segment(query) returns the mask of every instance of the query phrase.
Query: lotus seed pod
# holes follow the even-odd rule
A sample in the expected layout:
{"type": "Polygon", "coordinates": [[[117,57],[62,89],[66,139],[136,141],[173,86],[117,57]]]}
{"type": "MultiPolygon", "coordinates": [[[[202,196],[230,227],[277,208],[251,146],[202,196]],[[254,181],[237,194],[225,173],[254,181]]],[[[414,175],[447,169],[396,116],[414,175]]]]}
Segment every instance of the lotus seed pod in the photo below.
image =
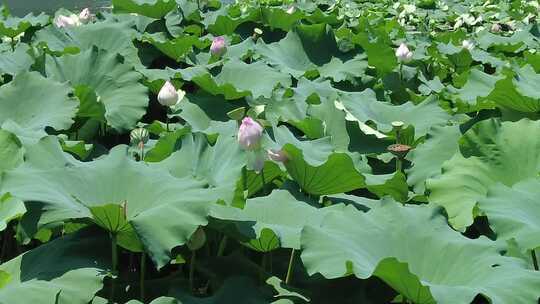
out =
{"type": "Polygon", "coordinates": [[[410,146],[402,144],[393,144],[389,146],[388,146],[387,150],[397,157],[401,159],[403,159],[408,153],[412,148],[410,146]]]}
{"type": "Polygon", "coordinates": [[[474,49],[474,45],[475,47],[474,43],[469,40],[463,40],[462,45],[463,49],[468,49],[466,50],[471,51],[471,50],[474,49]]]}
{"type": "Polygon", "coordinates": [[[286,152],[282,150],[276,150],[269,149],[267,152],[269,159],[270,159],[275,162],[279,162],[283,163],[287,161],[288,160],[288,156],[286,152]]]}
{"type": "Polygon", "coordinates": [[[213,39],[210,49],[210,51],[213,56],[220,57],[227,51],[226,41],[224,37],[222,36],[218,36],[213,39]]]}
{"type": "Polygon", "coordinates": [[[148,141],[149,137],[149,133],[146,129],[142,128],[138,128],[133,130],[132,130],[130,134],[130,138],[132,143],[137,144],[143,143],[144,144],[148,141]]]}
{"type": "Polygon", "coordinates": [[[390,124],[395,128],[402,128],[404,126],[404,122],[400,121],[394,121],[390,124]]]}
{"type": "Polygon", "coordinates": [[[401,43],[399,47],[396,49],[395,54],[399,62],[408,62],[412,60],[413,53],[412,53],[406,45],[407,44],[401,43]]]}
{"type": "Polygon", "coordinates": [[[242,123],[239,128],[238,135],[238,141],[241,146],[246,150],[254,150],[259,148],[263,130],[262,126],[250,117],[245,117],[242,121],[242,123]]]}
{"type": "Polygon", "coordinates": [[[84,24],[88,23],[91,20],[92,16],[90,11],[89,8],[85,8],[80,12],[78,17],[80,22],[84,24]]]}
{"type": "Polygon", "coordinates": [[[176,105],[179,100],[179,96],[177,91],[173,85],[170,81],[166,81],[162,88],[161,89],[158,94],[158,101],[161,105],[168,106],[172,106],[176,105]]]}
{"type": "Polygon", "coordinates": [[[203,247],[206,242],[206,236],[205,232],[203,228],[199,226],[197,229],[191,236],[187,243],[187,247],[192,251],[195,251],[203,247]]]}

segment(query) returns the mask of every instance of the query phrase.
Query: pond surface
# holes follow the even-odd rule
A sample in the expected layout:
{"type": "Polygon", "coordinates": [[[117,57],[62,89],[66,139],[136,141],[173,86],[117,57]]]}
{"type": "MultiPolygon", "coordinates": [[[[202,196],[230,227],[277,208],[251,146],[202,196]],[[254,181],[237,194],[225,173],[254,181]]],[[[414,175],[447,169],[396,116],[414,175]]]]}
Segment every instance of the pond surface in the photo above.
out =
{"type": "Polygon", "coordinates": [[[94,10],[97,10],[101,8],[110,6],[111,0],[2,0],[9,8],[13,15],[23,16],[30,12],[38,13],[43,12],[51,14],[60,8],[64,8],[77,11],[83,8],[88,7],[94,10]]]}

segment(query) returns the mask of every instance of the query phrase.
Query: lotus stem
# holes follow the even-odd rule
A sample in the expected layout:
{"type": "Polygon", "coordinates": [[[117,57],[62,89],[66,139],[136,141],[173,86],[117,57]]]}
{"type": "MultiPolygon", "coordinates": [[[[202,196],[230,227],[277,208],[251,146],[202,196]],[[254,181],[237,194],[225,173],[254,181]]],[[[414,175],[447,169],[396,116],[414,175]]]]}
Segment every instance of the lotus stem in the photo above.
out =
{"type": "Polygon", "coordinates": [[[260,276],[261,281],[265,282],[264,281],[265,276],[267,261],[267,255],[268,254],[264,253],[262,255],[261,265],[260,276]]]}
{"type": "Polygon", "coordinates": [[[114,303],[115,291],[116,277],[118,270],[118,263],[117,236],[114,232],[110,234],[111,241],[111,245],[112,265],[112,272],[113,276],[111,279],[111,287],[109,299],[108,303],[114,303]]]}
{"type": "Polygon", "coordinates": [[[399,72],[399,79],[401,85],[403,82],[403,63],[400,63],[399,72]]]}
{"type": "Polygon", "coordinates": [[[193,291],[194,289],[194,275],[196,259],[196,251],[194,250],[193,249],[190,261],[189,278],[189,282],[190,290],[193,291]]]}
{"type": "Polygon", "coordinates": [[[223,256],[224,251],[225,251],[228,239],[226,235],[224,235],[220,242],[218,249],[217,254],[218,257],[223,256]]]}
{"type": "Polygon", "coordinates": [[[289,285],[292,276],[292,272],[294,263],[293,264],[294,260],[295,250],[293,247],[291,250],[291,252],[288,267],[288,268],[285,280],[285,284],[289,285]]]}
{"type": "Polygon", "coordinates": [[[140,298],[143,303],[145,302],[145,283],[146,263],[146,255],[144,251],[141,253],[140,268],[140,298]]]}
{"type": "Polygon", "coordinates": [[[261,169],[261,175],[262,183],[263,193],[266,194],[268,193],[267,188],[267,186],[264,174],[264,169],[265,168],[261,169]]]}
{"type": "Polygon", "coordinates": [[[531,251],[531,255],[533,263],[533,266],[536,271],[540,270],[539,269],[539,267],[535,251],[533,248],[531,251]]]}
{"type": "Polygon", "coordinates": [[[400,157],[396,157],[396,172],[400,172],[401,174],[402,170],[402,161],[400,157]]]}

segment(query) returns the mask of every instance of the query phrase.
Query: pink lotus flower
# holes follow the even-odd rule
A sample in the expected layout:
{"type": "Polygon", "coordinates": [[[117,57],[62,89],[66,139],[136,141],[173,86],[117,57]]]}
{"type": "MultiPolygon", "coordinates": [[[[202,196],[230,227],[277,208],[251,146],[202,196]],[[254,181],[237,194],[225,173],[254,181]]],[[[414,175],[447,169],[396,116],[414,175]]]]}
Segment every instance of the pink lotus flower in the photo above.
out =
{"type": "Polygon", "coordinates": [[[259,148],[260,142],[262,136],[263,130],[262,126],[250,117],[245,117],[242,121],[242,123],[239,128],[238,135],[238,141],[241,146],[246,150],[254,150],[259,148]]]}
{"type": "Polygon", "coordinates": [[[279,162],[283,163],[287,161],[288,159],[288,157],[285,151],[281,150],[274,150],[270,149],[266,151],[269,158],[270,159],[275,162],[279,162]]]}
{"type": "Polygon", "coordinates": [[[90,11],[89,8],[85,8],[80,12],[78,17],[81,23],[85,24],[89,22],[91,20],[92,16],[90,11]]]}
{"type": "Polygon", "coordinates": [[[396,49],[395,54],[399,62],[407,62],[411,61],[413,54],[409,49],[406,44],[402,43],[401,43],[399,47],[396,49]]]}
{"type": "Polygon", "coordinates": [[[223,36],[219,36],[214,38],[212,43],[210,49],[211,54],[218,57],[222,56],[226,51],[227,50],[226,41],[224,37],[223,36]]]}

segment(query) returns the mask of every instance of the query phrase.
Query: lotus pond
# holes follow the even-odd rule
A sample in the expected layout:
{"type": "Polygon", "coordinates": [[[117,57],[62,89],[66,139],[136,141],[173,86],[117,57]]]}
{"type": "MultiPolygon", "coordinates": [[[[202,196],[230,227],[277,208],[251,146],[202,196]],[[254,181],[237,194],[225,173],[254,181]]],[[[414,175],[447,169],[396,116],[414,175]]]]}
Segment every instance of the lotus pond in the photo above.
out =
{"type": "MultiPolygon", "coordinates": [[[[316,1],[112,0],[112,10],[74,5],[45,13],[13,14],[4,6],[0,15],[0,261],[0,304],[99,304],[108,303],[195,304],[316,303],[325,304],[372,303],[459,304],[463,303],[536,304],[540,297],[540,67],[539,1],[386,1],[316,1]]],[[[35,11],[29,1],[24,10],[35,11]]]]}

